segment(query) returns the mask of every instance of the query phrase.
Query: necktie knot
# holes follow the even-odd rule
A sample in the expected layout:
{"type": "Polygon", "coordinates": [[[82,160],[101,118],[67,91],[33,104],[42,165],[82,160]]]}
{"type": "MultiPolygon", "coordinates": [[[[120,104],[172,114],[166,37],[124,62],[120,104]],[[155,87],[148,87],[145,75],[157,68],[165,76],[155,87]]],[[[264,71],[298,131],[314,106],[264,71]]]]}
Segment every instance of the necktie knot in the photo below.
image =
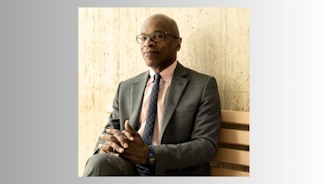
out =
{"type": "Polygon", "coordinates": [[[156,73],[155,76],[155,80],[157,80],[161,78],[161,75],[158,73],[156,73]]]}

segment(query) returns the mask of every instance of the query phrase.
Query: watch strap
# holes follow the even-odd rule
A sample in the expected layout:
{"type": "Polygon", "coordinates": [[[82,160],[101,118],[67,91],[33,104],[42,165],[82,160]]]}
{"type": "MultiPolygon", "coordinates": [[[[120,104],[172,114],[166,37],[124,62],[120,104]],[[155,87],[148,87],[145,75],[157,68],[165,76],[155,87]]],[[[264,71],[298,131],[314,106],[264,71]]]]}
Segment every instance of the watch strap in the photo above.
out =
{"type": "Polygon", "coordinates": [[[151,158],[149,157],[155,156],[155,153],[152,147],[152,146],[149,145],[150,149],[150,153],[147,158],[147,163],[150,164],[149,159],[151,158]]]}

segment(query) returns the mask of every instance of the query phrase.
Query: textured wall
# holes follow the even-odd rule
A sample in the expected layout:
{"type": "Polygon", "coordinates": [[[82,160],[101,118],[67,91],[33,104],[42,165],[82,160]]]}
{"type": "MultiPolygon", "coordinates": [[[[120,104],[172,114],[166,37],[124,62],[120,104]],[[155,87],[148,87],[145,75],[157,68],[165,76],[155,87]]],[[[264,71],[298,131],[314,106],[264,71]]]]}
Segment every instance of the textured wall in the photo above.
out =
{"type": "Polygon", "coordinates": [[[108,116],[105,112],[108,105],[112,101],[119,82],[134,76],[144,71],[148,70],[135,39],[144,20],[151,15],[158,13],[166,14],[177,21],[182,39],[181,49],[178,53],[178,59],[181,64],[195,70],[215,77],[218,82],[222,110],[249,111],[249,28],[250,24],[248,8],[79,8],[78,15],[78,112],[79,123],[78,130],[79,177],[83,172],[85,163],[92,154],[97,139],[107,122],[108,116]]]}

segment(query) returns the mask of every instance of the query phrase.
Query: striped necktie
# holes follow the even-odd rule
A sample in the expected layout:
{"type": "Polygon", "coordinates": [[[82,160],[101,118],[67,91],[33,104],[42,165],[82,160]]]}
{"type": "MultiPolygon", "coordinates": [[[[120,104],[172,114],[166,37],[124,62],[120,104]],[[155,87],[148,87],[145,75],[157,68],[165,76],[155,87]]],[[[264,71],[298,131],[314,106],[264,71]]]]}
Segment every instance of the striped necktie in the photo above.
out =
{"type": "Polygon", "coordinates": [[[156,117],[157,111],[157,103],[159,87],[159,84],[161,76],[159,73],[155,74],[155,81],[152,88],[149,104],[148,109],[147,117],[145,127],[142,138],[144,142],[148,145],[150,145],[152,140],[153,135],[153,131],[156,117]]]}

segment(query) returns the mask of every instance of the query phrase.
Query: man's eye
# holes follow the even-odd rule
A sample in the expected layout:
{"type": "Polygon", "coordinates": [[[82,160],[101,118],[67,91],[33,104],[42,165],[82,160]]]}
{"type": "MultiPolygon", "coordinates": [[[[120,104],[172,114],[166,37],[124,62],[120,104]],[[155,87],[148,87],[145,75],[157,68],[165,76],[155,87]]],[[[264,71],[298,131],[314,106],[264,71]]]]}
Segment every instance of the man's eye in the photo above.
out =
{"type": "Polygon", "coordinates": [[[140,36],[140,38],[139,36],[140,40],[144,41],[145,40],[147,39],[147,36],[140,36]]]}
{"type": "Polygon", "coordinates": [[[157,41],[162,39],[162,35],[158,34],[154,34],[153,36],[152,34],[152,39],[154,40],[158,40],[157,41]]]}

